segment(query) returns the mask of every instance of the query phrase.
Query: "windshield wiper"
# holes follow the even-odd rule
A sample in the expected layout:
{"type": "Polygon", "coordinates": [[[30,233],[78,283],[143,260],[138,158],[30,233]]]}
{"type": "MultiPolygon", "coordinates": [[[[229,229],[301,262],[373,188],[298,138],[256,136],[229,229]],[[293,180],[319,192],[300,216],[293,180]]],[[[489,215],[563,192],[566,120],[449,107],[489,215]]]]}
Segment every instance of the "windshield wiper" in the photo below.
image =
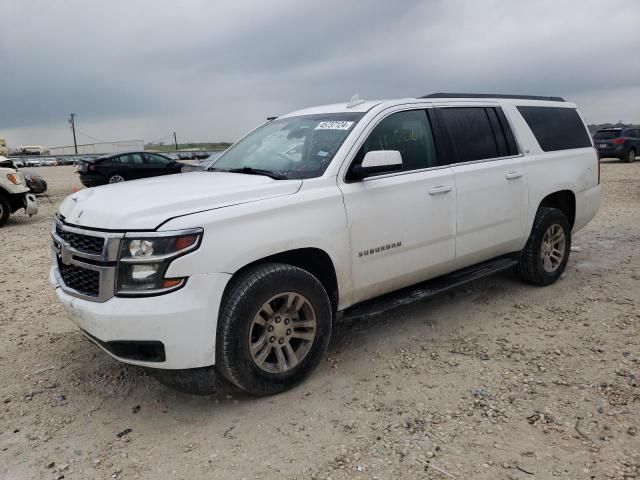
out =
{"type": "Polygon", "coordinates": [[[289,178],[287,176],[269,170],[259,169],[254,168],[250,167],[243,167],[239,168],[227,169],[222,169],[212,168],[209,170],[215,171],[235,173],[239,173],[253,175],[260,175],[267,176],[273,179],[280,180],[285,180],[289,178]]]}

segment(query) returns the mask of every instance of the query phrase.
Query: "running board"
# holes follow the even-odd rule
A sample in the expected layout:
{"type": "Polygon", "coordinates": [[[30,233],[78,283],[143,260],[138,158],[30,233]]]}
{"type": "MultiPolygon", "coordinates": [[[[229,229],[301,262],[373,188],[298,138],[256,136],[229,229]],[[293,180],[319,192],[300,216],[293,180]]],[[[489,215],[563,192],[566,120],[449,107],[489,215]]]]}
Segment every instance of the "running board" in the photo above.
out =
{"type": "Polygon", "coordinates": [[[465,284],[509,269],[518,263],[519,253],[500,257],[465,268],[440,277],[375,298],[350,307],[343,312],[342,319],[369,318],[383,313],[391,309],[431,297],[465,284]]]}

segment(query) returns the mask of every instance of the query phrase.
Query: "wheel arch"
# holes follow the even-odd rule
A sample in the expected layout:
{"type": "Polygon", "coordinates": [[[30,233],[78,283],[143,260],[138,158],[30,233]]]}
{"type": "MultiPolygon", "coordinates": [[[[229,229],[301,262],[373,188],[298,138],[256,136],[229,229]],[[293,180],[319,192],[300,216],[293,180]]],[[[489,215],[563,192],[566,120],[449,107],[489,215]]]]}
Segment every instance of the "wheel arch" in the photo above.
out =
{"type": "MultiPolygon", "coordinates": [[[[270,255],[253,261],[245,265],[233,273],[232,278],[236,277],[248,269],[260,264],[271,263],[281,263],[291,265],[307,271],[316,277],[321,283],[327,292],[329,297],[334,314],[337,310],[339,302],[339,288],[336,269],[333,261],[328,253],[320,248],[311,247],[288,250],[270,255]]],[[[234,282],[229,281],[225,290],[225,295],[230,285],[234,282]]]]}
{"type": "Polygon", "coordinates": [[[562,211],[567,218],[571,229],[573,229],[576,216],[576,198],[575,194],[572,190],[568,190],[560,190],[549,194],[540,201],[538,208],[543,207],[556,208],[562,211]]]}

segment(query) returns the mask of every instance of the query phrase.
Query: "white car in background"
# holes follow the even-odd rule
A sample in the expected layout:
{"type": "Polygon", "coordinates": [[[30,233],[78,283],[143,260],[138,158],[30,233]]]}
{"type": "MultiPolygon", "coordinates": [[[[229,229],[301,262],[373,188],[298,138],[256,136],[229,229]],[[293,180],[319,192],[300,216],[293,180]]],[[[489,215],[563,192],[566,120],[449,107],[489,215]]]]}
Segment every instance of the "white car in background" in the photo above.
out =
{"type": "Polygon", "coordinates": [[[0,228],[6,223],[11,214],[23,208],[26,214],[31,216],[36,214],[38,209],[36,198],[30,191],[23,174],[14,168],[15,164],[14,162],[0,155],[0,228]]]}

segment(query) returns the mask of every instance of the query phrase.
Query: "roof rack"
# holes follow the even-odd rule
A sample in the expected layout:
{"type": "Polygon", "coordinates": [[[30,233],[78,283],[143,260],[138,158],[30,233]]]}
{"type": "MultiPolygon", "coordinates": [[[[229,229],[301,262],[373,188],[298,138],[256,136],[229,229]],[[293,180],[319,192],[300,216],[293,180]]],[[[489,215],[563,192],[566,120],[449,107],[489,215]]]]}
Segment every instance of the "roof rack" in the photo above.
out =
{"type": "Polygon", "coordinates": [[[491,98],[514,99],[540,100],[562,102],[566,101],[562,97],[554,96],[517,95],[503,94],[482,94],[460,93],[432,93],[418,98],[491,98]]]}

